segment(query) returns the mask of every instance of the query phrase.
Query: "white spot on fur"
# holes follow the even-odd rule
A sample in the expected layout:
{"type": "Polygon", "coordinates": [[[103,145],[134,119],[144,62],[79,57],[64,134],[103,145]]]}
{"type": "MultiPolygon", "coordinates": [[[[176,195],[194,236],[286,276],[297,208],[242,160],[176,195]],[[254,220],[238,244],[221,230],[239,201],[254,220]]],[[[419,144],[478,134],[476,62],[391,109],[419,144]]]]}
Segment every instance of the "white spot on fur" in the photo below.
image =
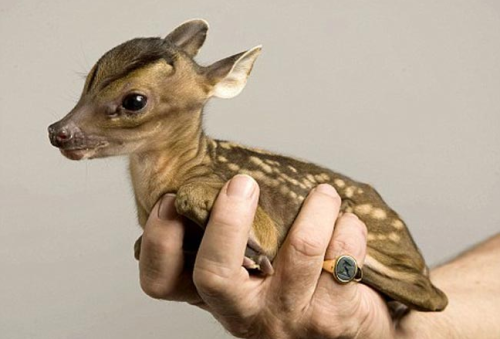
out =
{"type": "Polygon", "coordinates": [[[227,164],[228,168],[233,171],[239,171],[240,169],[240,167],[236,164],[232,163],[228,163],[230,164],[227,164]]]}
{"type": "Polygon", "coordinates": [[[286,185],[285,187],[284,185],[280,187],[280,191],[283,195],[287,195],[290,191],[290,190],[286,185]]]}
{"type": "Polygon", "coordinates": [[[391,232],[388,237],[391,241],[395,242],[399,242],[401,238],[400,235],[399,235],[395,232],[391,232]]]}
{"type": "Polygon", "coordinates": [[[272,160],[268,159],[266,159],[265,162],[270,165],[276,166],[280,166],[280,163],[277,161],[272,160]]]}
{"type": "Polygon", "coordinates": [[[344,193],[347,198],[349,198],[353,197],[354,193],[355,186],[354,188],[354,186],[350,186],[345,189],[344,193]]]}
{"type": "Polygon", "coordinates": [[[387,214],[383,209],[379,208],[374,208],[371,213],[371,216],[375,219],[379,220],[383,220],[387,218],[387,214]]]}
{"type": "Polygon", "coordinates": [[[354,210],[356,213],[365,215],[370,213],[372,211],[373,207],[371,204],[361,204],[363,205],[359,205],[355,206],[354,210]]]}
{"type": "Polygon", "coordinates": [[[252,171],[252,175],[255,179],[260,180],[264,179],[267,176],[261,171],[252,171]]]}
{"type": "Polygon", "coordinates": [[[316,181],[320,183],[324,182],[324,180],[322,176],[323,175],[315,175],[314,177],[316,181]]]}
{"type": "Polygon", "coordinates": [[[296,179],[292,178],[287,175],[283,173],[281,174],[280,175],[280,176],[292,184],[298,186],[299,184],[299,183],[296,179]]]}
{"type": "Polygon", "coordinates": [[[241,174],[246,174],[250,176],[256,180],[262,180],[266,177],[264,173],[261,171],[253,171],[245,169],[242,169],[238,172],[241,174]]]}
{"type": "Polygon", "coordinates": [[[279,181],[276,179],[274,179],[265,175],[263,180],[265,184],[271,187],[278,187],[276,186],[280,185],[280,181],[279,181]]]}
{"type": "Polygon", "coordinates": [[[250,162],[251,162],[256,165],[263,169],[264,171],[268,173],[272,173],[273,169],[268,165],[264,163],[262,159],[259,158],[254,156],[250,156],[249,158],[250,162]]]}
{"type": "Polygon", "coordinates": [[[323,173],[319,175],[321,179],[321,180],[325,182],[330,180],[330,176],[326,173],[323,173]]]}
{"type": "Polygon", "coordinates": [[[287,166],[292,172],[297,173],[298,172],[297,169],[292,166],[288,165],[290,166],[287,166]]]}
{"type": "Polygon", "coordinates": [[[399,229],[403,229],[404,225],[404,224],[401,220],[397,219],[395,219],[391,224],[393,227],[399,230],[399,229]]]}
{"type": "Polygon", "coordinates": [[[307,189],[308,187],[309,189],[313,187],[314,187],[314,183],[305,178],[303,178],[303,182],[307,189]]]}
{"type": "Polygon", "coordinates": [[[250,156],[249,158],[250,162],[258,166],[259,166],[263,163],[262,159],[259,158],[254,156],[250,156]]]}
{"type": "Polygon", "coordinates": [[[263,163],[260,167],[266,172],[268,173],[272,173],[272,168],[268,165],[263,163]]]}
{"type": "Polygon", "coordinates": [[[335,179],[334,181],[334,185],[335,185],[339,188],[343,188],[345,186],[345,182],[343,180],[339,179],[335,179]]]}
{"type": "Polygon", "coordinates": [[[232,147],[232,145],[230,143],[226,142],[220,142],[219,144],[222,148],[227,149],[231,149],[232,147]]]}
{"type": "Polygon", "coordinates": [[[224,163],[228,161],[227,158],[226,158],[222,156],[218,156],[217,160],[220,162],[223,162],[224,163]]]}

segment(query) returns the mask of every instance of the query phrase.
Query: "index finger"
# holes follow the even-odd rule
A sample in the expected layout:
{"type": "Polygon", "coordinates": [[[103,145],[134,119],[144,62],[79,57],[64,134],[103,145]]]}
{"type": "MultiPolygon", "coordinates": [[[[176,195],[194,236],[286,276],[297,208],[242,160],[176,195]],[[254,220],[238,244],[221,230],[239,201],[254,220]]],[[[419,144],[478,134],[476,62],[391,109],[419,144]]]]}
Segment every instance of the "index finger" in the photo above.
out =
{"type": "Polygon", "coordinates": [[[195,264],[193,279],[200,293],[212,294],[226,291],[227,286],[234,286],[234,280],[244,272],[248,275],[242,265],[247,242],[257,206],[259,191],[257,183],[250,177],[246,175],[236,175],[222,189],[212,208],[211,216],[201,243],[199,249],[195,264]]]}

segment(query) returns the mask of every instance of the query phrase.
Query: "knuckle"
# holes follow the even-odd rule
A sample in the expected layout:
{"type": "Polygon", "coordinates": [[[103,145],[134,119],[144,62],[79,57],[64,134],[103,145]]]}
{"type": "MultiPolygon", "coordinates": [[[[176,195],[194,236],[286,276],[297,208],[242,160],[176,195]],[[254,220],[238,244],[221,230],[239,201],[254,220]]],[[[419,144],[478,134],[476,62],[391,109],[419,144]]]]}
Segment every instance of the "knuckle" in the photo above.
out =
{"type": "Polygon", "coordinates": [[[168,242],[165,238],[165,237],[158,236],[153,232],[149,231],[145,231],[143,235],[141,247],[144,248],[154,249],[156,251],[160,251],[164,250],[169,247],[168,246],[168,242]]]}
{"type": "Polygon", "coordinates": [[[354,326],[357,324],[357,320],[355,316],[347,317],[339,313],[335,313],[334,319],[330,318],[325,318],[322,312],[314,311],[309,318],[307,325],[308,334],[315,338],[357,338],[357,334],[359,327],[354,326]]]}
{"type": "Polygon", "coordinates": [[[219,265],[215,265],[212,261],[209,265],[197,265],[193,273],[193,281],[195,285],[199,292],[205,295],[209,296],[213,296],[222,294],[226,291],[231,280],[228,270],[224,268],[219,265]]]}
{"type": "Polygon", "coordinates": [[[237,338],[262,338],[260,333],[261,329],[257,326],[250,326],[247,322],[243,321],[231,321],[229,322],[225,322],[223,323],[229,333],[230,333],[237,338]]]}
{"type": "Polygon", "coordinates": [[[159,234],[158,232],[150,231],[146,231],[143,233],[141,245],[141,250],[145,252],[155,253],[157,255],[164,255],[178,250],[181,245],[176,243],[169,237],[164,234],[159,234]]]}
{"type": "Polygon", "coordinates": [[[343,237],[338,237],[333,239],[333,247],[337,253],[342,254],[354,254],[358,252],[359,252],[356,245],[351,241],[350,240],[343,237]]]}
{"type": "Polygon", "coordinates": [[[355,232],[356,232],[364,237],[366,237],[367,233],[367,228],[364,222],[360,219],[355,214],[351,213],[347,213],[342,216],[346,219],[346,221],[350,223],[350,228],[355,232]]]}
{"type": "Polygon", "coordinates": [[[141,274],[140,279],[140,284],[141,288],[145,294],[152,298],[156,299],[160,299],[169,300],[171,297],[171,292],[167,290],[165,286],[157,279],[152,278],[145,275],[141,274]]]}
{"type": "MultiPolygon", "coordinates": [[[[292,249],[301,255],[307,257],[314,257],[323,256],[324,249],[325,245],[323,240],[316,238],[310,233],[301,232],[292,236],[290,240],[290,245],[292,249]]],[[[309,229],[306,226],[305,229],[309,229]]]]}
{"type": "MultiPolygon", "coordinates": [[[[305,305],[297,300],[301,300],[300,292],[289,292],[291,291],[283,292],[280,291],[279,293],[270,300],[272,300],[274,309],[278,311],[285,319],[290,319],[301,318],[307,311],[309,305],[303,306],[305,305]]],[[[290,326],[293,324],[289,324],[290,326]]]]}
{"type": "MultiPolygon", "coordinates": [[[[309,324],[308,333],[313,334],[318,337],[321,335],[325,334],[325,327],[329,324],[325,324],[325,320],[324,317],[320,316],[320,317],[316,316],[315,317],[311,317],[309,324]]],[[[336,338],[339,334],[336,328],[332,329],[330,327],[330,333],[329,334],[336,338]]]]}

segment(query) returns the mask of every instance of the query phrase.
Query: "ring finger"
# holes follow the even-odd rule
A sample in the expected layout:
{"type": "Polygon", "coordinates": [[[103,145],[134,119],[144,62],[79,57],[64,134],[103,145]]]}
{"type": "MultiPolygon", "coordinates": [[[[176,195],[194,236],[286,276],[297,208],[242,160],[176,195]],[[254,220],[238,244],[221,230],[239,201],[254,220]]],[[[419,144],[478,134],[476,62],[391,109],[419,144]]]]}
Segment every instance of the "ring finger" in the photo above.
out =
{"type": "MultiPolygon", "coordinates": [[[[325,255],[325,260],[329,261],[334,266],[335,260],[342,256],[349,256],[355,259],[359,268],[363,266],[366,253],[366,244],[367,232],[366,227],[362,221],[356,216],[350,213],[346,213],[337,219],[334,231],[325,255]]],[[[332,275],[332,273],[322,274],[321,280],[325,280],[325,283],[328,289],[329,294],[335,296],[339,293],[347,297],[350,294],[356,292],[356,283],[349,283],[345,285],[338,282],[332,275]]]]}

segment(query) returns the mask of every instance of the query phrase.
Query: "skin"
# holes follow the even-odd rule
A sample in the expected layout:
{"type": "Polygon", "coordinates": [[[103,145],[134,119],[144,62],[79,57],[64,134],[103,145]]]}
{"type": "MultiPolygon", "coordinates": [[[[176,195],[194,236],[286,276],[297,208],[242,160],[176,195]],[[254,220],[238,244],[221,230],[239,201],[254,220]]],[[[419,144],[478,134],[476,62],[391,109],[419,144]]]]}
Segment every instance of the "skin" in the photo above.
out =
{"type": "Polygon", "coordinates": [[[450,298],[449,306],[442,313],[427,314],[419,312],[410,312],[400,323],[398,329],[398,337],[413,338],[431,338],[435,339],[456,338],[500,338],[500,323],[498,319],[500,312],[500,255],[500,233],[499,233],[457,257],[457,258],[435,269],[431,273],[433,282],[440,285],[450,298]]]}
{"type": "Polygon", "coordinates": [[[155,206],[145,227],[140,258],[140,279],[143,290],[152,297],[169,300],[186,301],[209,311],[233,335],[244,338],[386,338],[392,336],[392,323],[385,303],[375,291],[363,284],[338,285],[330,274],[322,271],[323,258],[332,259],[343,253],[350,253],[362,266],[366,251],[366,226],[353,214],[347,213],[339,217],[341,199],[333,187],[324,183],[311,191],[274,262],[275,274],[267,277],[253,277],[242,266],[245,248],[258,200],[259,188],[255,181],[248,176],[238,175],[224,186],[215,204],[195,261],[193,271],[185,270],[185,257],[182,247],[185,225],[182,218],[175,212],[173,196],[165,196],[159,205],[155,206]]]}
{"type": "Polygon", "coordinates": [[[495,320],[500,311],[498,300],[500,293],[500,265],[490,264],[500,261],[500,234],[432,272],[432,280],[440,285],[450,297],[450,306],[441,314],[412,311],[397,324],[392,322],[386,304],[376,292],[363,284],[351,283],[344,285],[337,284],[329,274],[321,270],[322,261],[349,252],[362,266],[366,250],[366,227],[355,215],[347,213],[339,216],[340,197],[330,185],[320,185],[309,194],[300,213],[274,263],[276,271],[274,275],[265,277],[253,277],[241,266],[248,236],[258,200],[259,188],[250,177],[238,175],[225,185],[215,203],[213,211],[194,263],[194,268],[189,268],[192,256],[183,249],[184,234],[189,225],[174,209],[175,196],[167,195],[154,207],[145,228],[140,259],[140,282],[145,293],[154,298],[188,302],[210,312],[233,335],[244,338],[429,338],[495,338],[500,332],[500,324],[495,320]],[[478,262],[490,263],[481,266],[478,262]]]}

